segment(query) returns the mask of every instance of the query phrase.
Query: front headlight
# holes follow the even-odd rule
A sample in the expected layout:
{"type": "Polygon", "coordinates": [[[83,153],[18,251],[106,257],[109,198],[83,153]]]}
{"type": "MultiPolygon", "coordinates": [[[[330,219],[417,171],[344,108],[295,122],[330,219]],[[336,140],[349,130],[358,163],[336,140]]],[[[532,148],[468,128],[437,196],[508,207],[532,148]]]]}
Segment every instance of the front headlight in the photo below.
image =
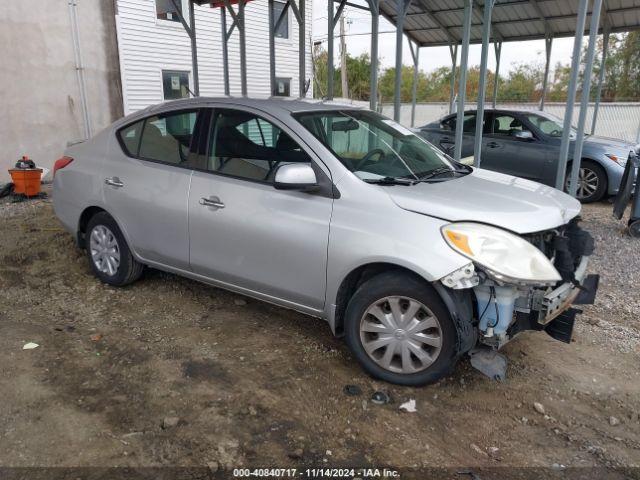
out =
{"type": "Polygon", "coordinates": [[[552,264],[540,250],[522,238],[499,228],[477,223],[462,222],[446,225],[441,228],[442,235],[449,246],[457,252],[470,259],[485,270],[492,277],[497,280],[508,283],[543,284],[554,284],[561,280],[561,276],[552,264]]]}

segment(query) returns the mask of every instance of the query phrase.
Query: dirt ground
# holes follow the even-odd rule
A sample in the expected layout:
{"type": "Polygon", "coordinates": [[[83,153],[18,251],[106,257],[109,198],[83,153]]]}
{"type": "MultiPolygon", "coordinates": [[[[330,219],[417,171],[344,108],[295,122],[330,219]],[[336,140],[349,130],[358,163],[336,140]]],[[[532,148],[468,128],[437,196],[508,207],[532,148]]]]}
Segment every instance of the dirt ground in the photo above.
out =
{"type": "Polygon", "coordinates": [[[397,387],[370,379],[358,366],[341,340],[334,338],[325,322],[165,273],[148,270],[142,280],[122,290],[105,286],[91,275],[86,257],[56,220],[49,199],[0,206],[0,467],[81,467],[204,466],[219,473],[235,467],[392,466],[406,471],[404,478],[425,478],[427,468],[470,469],[477,477],[459,475],[455,478],[515,478],[516,469],[540,467],[536,479],[572,468],[589,478],[640,478],[640,470],[618,468],[640,467],[640,242],[626,237],[607,202],[585,207],[584,223],[597,237],[598,249],[591,269],[603,274],[596,305],[584,307],[570,346],[553,340],[544,333],[525,333],[503,350],[510,360],[506,383],[493,382],[471,368],[467,359],[460,362],[451,378],[424,388],[397,387]],[[375,406],[369,399],[375,390],[388,391],[392,402],[375,406]],[[399,404],[415,398],[417,413],[400,411],[399,404]],[[359,386],[363,393],[351,397],[342,391],[347,383],[359,386]],[[26,342],[36,342],[40,347],[23,351],[26,342]]]}

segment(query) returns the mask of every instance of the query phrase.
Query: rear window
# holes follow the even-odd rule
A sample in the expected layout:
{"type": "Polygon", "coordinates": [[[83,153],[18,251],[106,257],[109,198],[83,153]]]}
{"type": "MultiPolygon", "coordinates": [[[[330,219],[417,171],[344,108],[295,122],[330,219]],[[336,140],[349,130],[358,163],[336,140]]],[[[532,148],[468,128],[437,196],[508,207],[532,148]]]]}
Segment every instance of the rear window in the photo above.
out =
{"type": "Polygon", "coordinates": [[[133,157],[137,156],[141,133],[144,120],[142,120],[118,131],[117,135],[120,141],[122,147],[126,154],[133,157]]]}
{"type": "Polygon", "coordinates": [[[197,117],[197,112],[175,112],[147,118],[144,127],[139,153],[140,158],[158,161],[171,164],[180,164],[187,161],[190,151],[190,146],[197,117]]]}

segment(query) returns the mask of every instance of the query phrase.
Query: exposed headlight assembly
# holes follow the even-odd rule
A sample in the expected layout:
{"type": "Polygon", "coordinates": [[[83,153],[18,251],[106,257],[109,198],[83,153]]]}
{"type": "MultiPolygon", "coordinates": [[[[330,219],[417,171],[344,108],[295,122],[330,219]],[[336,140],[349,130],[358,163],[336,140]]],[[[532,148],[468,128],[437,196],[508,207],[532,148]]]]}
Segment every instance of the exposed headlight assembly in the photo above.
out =
{"type": "Polygon", "coordinates": [[[485,271],[489,276],[498,281],[505,283],[551,285],[560,281],[561,277],[553,265],[540,250],[525,240],[502,229],[478,223],[462,222],[445,225],[441,229],[442,235],[447,243],[452,249],[471,260],[485,271]]]}

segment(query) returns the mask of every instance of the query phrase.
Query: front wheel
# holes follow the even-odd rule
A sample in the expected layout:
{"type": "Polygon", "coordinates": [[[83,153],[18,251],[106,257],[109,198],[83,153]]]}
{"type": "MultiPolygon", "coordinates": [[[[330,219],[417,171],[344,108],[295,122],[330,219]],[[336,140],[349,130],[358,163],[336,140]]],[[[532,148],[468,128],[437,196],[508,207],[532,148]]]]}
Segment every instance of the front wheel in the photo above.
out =
{"type": "MultiPolygon", "coordinates": [[[[602,167],[596,163],[589,161],[582,161],[579,170],[576,198],[583,203],[591,203],[601,200],[607,192],[607,177],[606,173],[602,167]]],[[[571,170],[570,166],[567,171],[567,175],[565,181],[565,192],[569,192],[571,170]]]]}
{"type": "Polygon", "coordinates": [[[347,343],[362,367],[371,375],[382,380],[401,385],[416,386],[434,382],[450,373],[455,363],[456,332],[451,316],[439,296],[426,281],[401,272],[390,272],[375,276],[361,285],[349,302],[345,316],[345,333],[347,343]]]}

